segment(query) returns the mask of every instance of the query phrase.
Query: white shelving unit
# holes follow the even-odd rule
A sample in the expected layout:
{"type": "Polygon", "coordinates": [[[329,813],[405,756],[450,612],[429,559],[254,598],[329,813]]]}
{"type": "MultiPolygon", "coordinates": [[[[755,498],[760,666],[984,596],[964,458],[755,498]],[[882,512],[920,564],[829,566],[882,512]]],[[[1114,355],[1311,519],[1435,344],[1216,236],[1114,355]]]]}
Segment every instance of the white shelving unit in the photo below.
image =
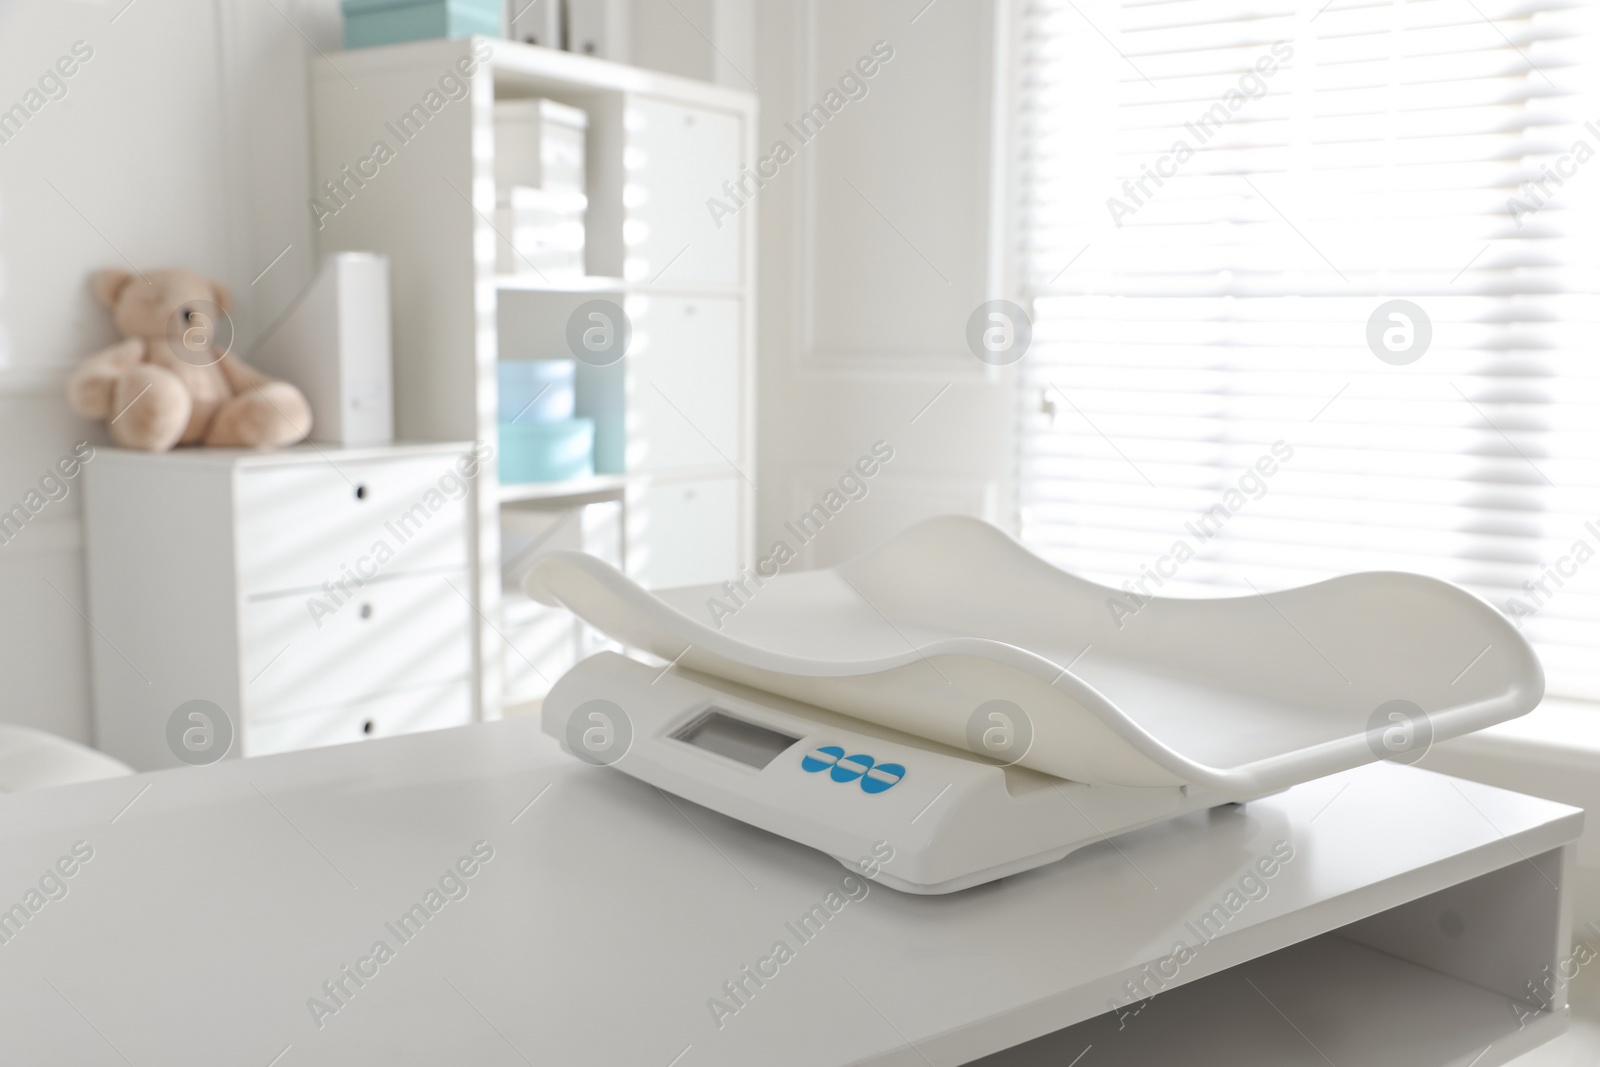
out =
{"type": "Polygon", "coordinates": [[[505,508],[557,509],[607,500],[622,501],[621,559],[628,572],[649,586],[722,581],[753,561],[754,211],[715,218],[707,203],[755,163],[756,103],[752,94],[510,41],[473,38],[335,53],[316,62],[312,75],[314,184],[321,199],[318,251],[371,250],[391,257],[394,310],[396,434],[401,440],[497,440],[497,360],[572,357],[566,338],[567,320],[584,301],[607,298],[627,309],[633,338],[626,358],[610,367],[579,366],[579,414],[596,418],[596,475],[567,484],[500,485],[491,463],[481,477],[474,531],[476,708],[479,718],[499,717],[508,663],[552,676],[563,668],[564,650],[538,662],[517,648],[516,618],[528,618],[529,604],[508,612],[501,570],[500,519],[505,508]],[[497,271],[497,248],[508,238],[495,229],[495,101],[548,98],[588,113],[585,277],[564,278],[497,271]],[[380,141],[390,150],[384,162],[373,162],[380,141]]]}

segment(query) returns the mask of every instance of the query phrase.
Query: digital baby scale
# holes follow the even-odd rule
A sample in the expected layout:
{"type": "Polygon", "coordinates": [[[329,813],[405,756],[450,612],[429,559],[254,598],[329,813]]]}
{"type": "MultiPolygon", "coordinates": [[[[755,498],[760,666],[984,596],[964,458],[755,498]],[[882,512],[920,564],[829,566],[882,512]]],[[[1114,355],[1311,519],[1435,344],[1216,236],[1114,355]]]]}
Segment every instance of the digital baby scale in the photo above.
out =
{"type": "Polygon", "coordinates": [[[1398,572],[1358,574],[1271,594],[1217,600],[1134,596],[1072,576],[1036,557],[1000,530],[978,520],[948,516],[921,523],[856,560],[833,569],[768,576],[749,570],[737,583],[648,592],[598,558],[555,552],[533,563],[524,586],[539,601],[566,607],[622,644],[662,661],[654,665],[614,652],[589,657],[561,678],[543,703],[542,728],[578,758],[618,769],[669,792],[860,866],[878,881],[909,893],[948,893],[1051,862],[1087,844],[1194,811],[1253,798],[1378,759],[1419,759],[1427,745],[1524,714],[1543,696],[1543,670],[1520,632],[1486,603],[1448,583],[1398,572]]]}

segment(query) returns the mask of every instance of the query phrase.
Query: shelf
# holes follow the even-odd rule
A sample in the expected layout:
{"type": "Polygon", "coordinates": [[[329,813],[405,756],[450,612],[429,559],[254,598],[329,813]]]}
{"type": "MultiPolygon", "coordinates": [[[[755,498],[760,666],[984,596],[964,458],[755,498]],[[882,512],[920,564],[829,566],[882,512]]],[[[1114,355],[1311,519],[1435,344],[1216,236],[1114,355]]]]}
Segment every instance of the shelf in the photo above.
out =
{"type": "Polygon", "coordinates": [[[626,281],[619,277],[593,276],[548,278],[529,272],[525,273],[497,275],[495,279],[496,289],[503,291],[566,293],[590,293],[621,292],[628,287],[626,281]]]}
{"type": "Polygon", "coordinates": [[[598,475],[590,477],[559,482],[500,484],[499,500],[503,504],[560,500],[619,495],[626,487],[626,478],[621,475],[598,475]]]}
{"type": "Polygon", "coordinates": [[[974,1067],[1017,1067],[1046,1062],[1066,1064],[1092,1045],[1097,1067],[1181,1062],[1197,1067],[1362,1065],[1366,1067],[1414,1067],[1420,1065],[1492,1067],[1506,1063],[1565,1028],[1564,1014],[1533,1011],[1521,1030],[1506,997],[1461,980],[1349,941],[1333,932],[1157,995],[1140,1005],[1135,1004],[974,1062],[974,1067]]]}

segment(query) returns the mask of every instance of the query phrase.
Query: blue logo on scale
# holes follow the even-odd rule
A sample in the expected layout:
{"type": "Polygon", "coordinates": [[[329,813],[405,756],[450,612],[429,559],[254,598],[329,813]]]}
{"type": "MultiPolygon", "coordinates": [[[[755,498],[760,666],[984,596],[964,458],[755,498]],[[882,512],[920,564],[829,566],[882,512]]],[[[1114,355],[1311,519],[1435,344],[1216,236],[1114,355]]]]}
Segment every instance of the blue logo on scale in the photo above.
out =
{"type": "Polygon", "coordinates": [[[802,757],[801,766],[806,773],[819,773],[827,769],[833,781],[843,783],[859,781],[863,791],[869,794],[883,793],[904,778],[906,771],[904,766],[896,763],[877,763],[873,757],[863,754],[846,754],[845,748],[835,745],[825,745],[812,750],[802,757]]]}

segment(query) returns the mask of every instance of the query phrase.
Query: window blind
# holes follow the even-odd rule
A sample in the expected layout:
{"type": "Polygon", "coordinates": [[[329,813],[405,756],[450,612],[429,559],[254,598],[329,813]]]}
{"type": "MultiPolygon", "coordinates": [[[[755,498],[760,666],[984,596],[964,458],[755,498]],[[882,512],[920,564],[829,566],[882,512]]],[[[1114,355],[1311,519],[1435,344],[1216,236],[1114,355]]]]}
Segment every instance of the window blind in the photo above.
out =
{"type": "Polygon", "coordinates": [[[1542,655],[1551,694],[1600,700],[1600,377],[1596,365],[1596,284],[1600,279],[1600,63],[1593,3],[1552,0],[1333,0],[1325,6],[1270,0],[1019,0],[1021,45],[1015,108],[1017,259],[1035,330],[1022,369],[1022,539],[1055,563],[1110,585],[1164,595],[1267,592],[1358,570],[1397,568],[1463,584],[1515,619],[1542,655]]]}

